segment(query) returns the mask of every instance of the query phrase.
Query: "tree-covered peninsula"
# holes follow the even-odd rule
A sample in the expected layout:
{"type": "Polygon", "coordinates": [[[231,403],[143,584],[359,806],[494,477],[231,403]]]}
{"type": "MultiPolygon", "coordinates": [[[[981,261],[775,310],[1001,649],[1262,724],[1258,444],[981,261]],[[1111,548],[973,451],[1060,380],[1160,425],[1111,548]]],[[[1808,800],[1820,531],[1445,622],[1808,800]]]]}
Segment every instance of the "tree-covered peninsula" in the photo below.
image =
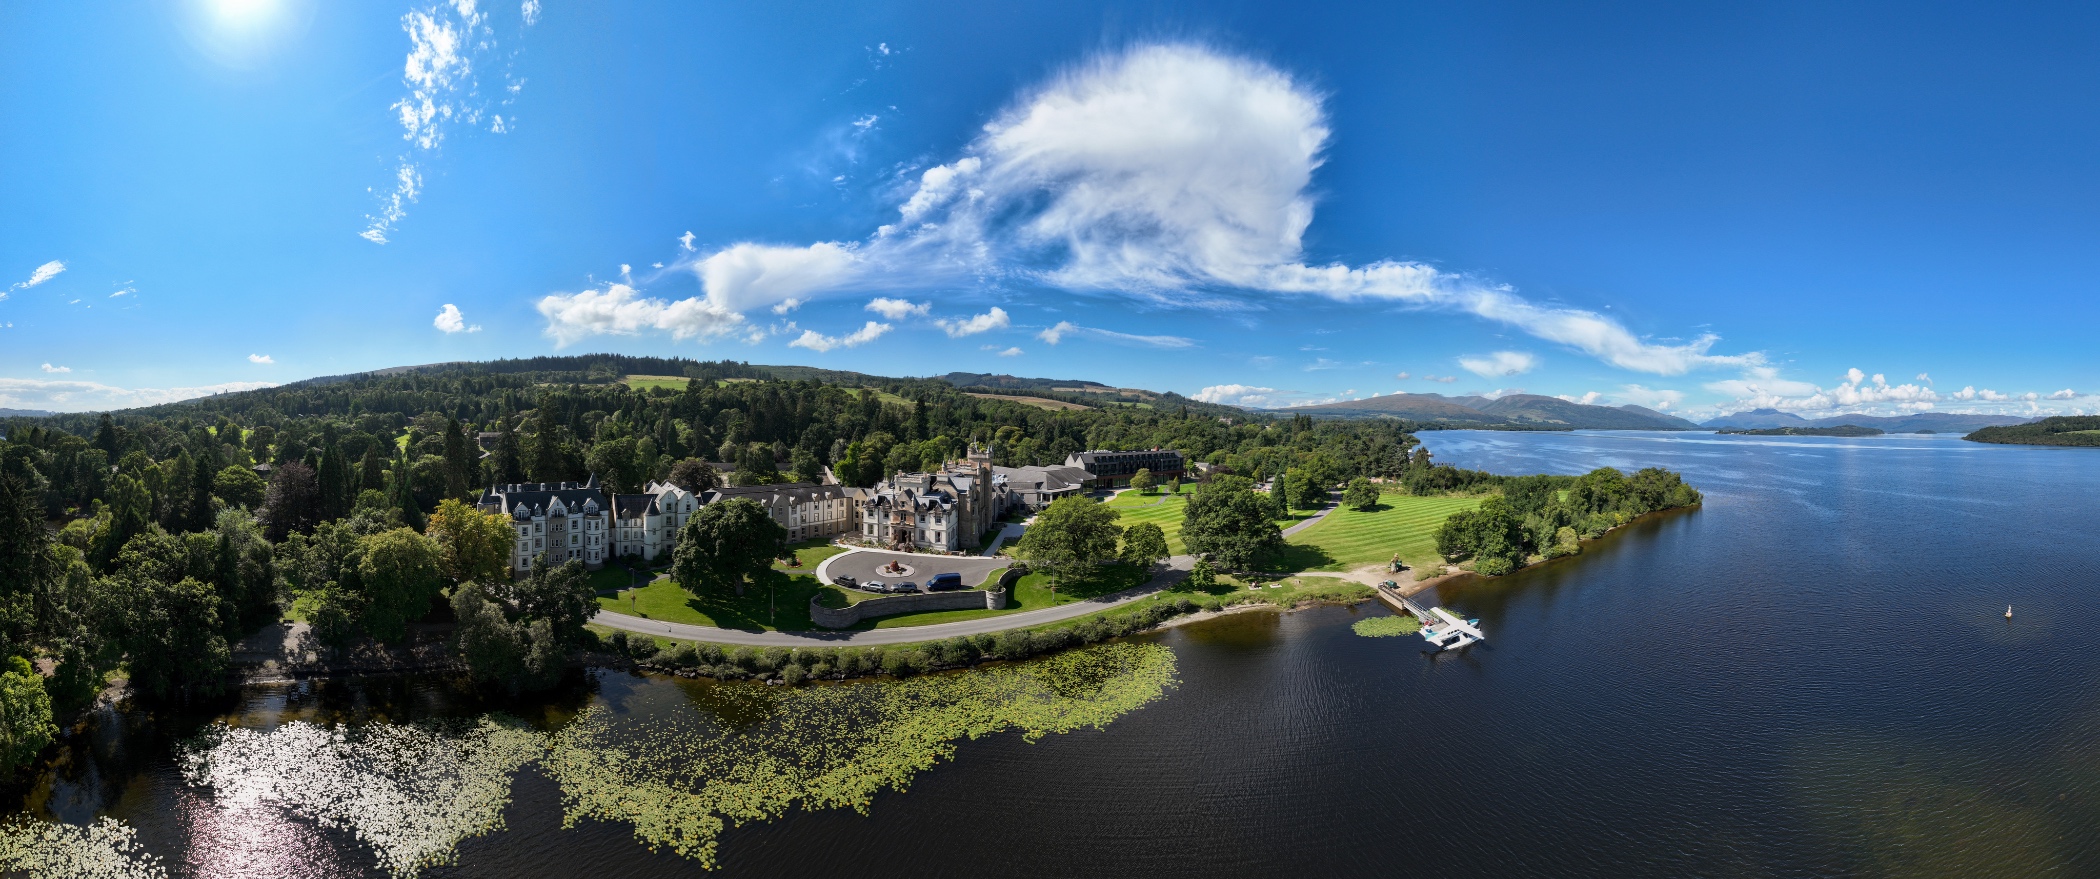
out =
{"type": "Polygon", "coordinates": [[[1987,443],[2062,446],[2100,446],[2100,416],[2056,416],[2024,424],[1981,428],[1965,436],[1966,440],[1987,443]]]}

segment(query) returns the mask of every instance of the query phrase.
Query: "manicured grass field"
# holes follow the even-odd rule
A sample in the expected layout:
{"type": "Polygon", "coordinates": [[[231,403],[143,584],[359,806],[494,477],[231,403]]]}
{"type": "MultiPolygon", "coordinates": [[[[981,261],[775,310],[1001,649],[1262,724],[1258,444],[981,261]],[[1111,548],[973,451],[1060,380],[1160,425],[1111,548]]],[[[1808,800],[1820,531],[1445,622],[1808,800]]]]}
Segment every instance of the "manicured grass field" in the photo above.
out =
{"type": "MultiPolygon", "coordinates": [[[[1195,483],[1187,483],[1179,495],[1169,495],[1164,486],[1149,496],[1133,492],[1125,492],[1108,501],[1107,505],[1121,513],[1118,523],[1125,527],[1141,522],[1150,522],[1159,526],[1166,537],[1170,553],[1178,556],[1187,552],[1179,533],[1183,523],[1187,499],[1194,494],[1197,487],[1195,483]]],[[[1280,528],[1287,528],[1317,513],[1313,510],[1293,510],[1290,516],[1275,521],[1280,528]]]]}
{"type": "Polygon", "coordinates": [[[623,383],[637,390],[647,390],[662,388],[673,391],[683,391],[690,382],[689,378],[681,376],[629,375],[622,379],[623,383]]]}
{"type": "MultiPolygon", "coordinates": [[[[806,630],[813,627],[807,608],[809,599],[821,590],[835,595],[835,600],[853,604],[870,596],[859,592],[821,584],[814,577],[815,568],[822,560],[845,550],[824,542],[811,541],[790,545],[801,566],[797,569],[776,563],[770,605],[766,583],[750,585],[743,596],[693,596],[668,578],[667,573],[639,589],[621,591],[616,595],[600,595],[597,600],[602,609],[671,622],[747,630],[806,630]]],[[[597,575],[615,570],[610,567],[597,575]]]]}
{"type": "Polygon", "coordinates": [[[1316,525],[1286,539],[1291,548],[1282,553],[1282,570],[1341,571],[1372,563],[1387,562],[1396,552],[1411,566],[1442,563],[1435,549],[1435,531],[1450,514],[1479,506],[1481,497],[1419,497],[1387,493],[1369,512],[1340,507],[1316,525]]]}

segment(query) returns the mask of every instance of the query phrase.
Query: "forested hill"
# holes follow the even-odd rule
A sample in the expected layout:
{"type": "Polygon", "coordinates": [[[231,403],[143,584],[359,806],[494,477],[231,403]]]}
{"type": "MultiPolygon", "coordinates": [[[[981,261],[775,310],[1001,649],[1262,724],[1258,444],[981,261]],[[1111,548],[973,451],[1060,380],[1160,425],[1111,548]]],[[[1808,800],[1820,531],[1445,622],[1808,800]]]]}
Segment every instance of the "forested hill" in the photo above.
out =
{"type": "Polygon", "coordinates": [[[2026,424],[1986,427],[1968,434],[1964,439],[1986,443],[2064,446],[2100,446],[2100,416],[2057,416],[2026,424]]]}
{"type": "Polygon", "coordinates": [[[107,492],[111,470],[142,473],[172,531],[214,508],[211,484],[222,470],[297,463],[311,470],[323,495],[317,515],[334,518],[366,489],[393,491],[406,483],[420,509],[495,482],[580,480],[591,474],[630,492],[689,459],[733,464],[740,482],[812,480],[831,466],[843,481],[866,486],[892,472],[937,466],[977,443],[993,444],[1000,465],[1053,464],[1087,448],[1174,448],[1196,459],[1260,478],[1303,467],[1336,478],[1401,475],[1414,442],[1405,422],[1352,423],[1266,416],[1159,393],[1146,403],[1119,404],[1096,397],[1092,408],[1055,410],[930,379],[855,378],[852,384],[775,377],[777,368],[738,363],[590,355],[431,365],[314,380],[133,410],[5,420],[7,465],[36,482],[50,517],[80,515],[107,492]]]}

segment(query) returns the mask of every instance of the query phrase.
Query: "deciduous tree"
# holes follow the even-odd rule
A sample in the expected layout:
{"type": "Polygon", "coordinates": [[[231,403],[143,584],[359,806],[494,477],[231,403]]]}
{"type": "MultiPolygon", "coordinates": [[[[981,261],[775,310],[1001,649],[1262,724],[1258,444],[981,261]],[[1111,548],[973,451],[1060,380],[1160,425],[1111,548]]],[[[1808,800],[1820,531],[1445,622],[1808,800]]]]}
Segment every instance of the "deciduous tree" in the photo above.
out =
{"type": "Polygon", "coordinates": [[[445,579],[454,584],[472,581],[491,583],[504,579],[509,566],[510,555],[516,539],[512,521],[502,514],[483,511],[457,499],[448,498],[440,503],[429,519],[426,534],[437,542],[442,558],[442,569],[445,579]]]}
{"type": "Polygon", "coordinates": [[[1052,501],[1029,525],[1021,540],[1015,546],[1015,554],[1036,566],[1045,567],[1062,576],[1084,577],[1092,573],[1095,566],[1115,559],[1118,541],[1124,531],[1117,523],[1119,511],[1085,497],[1071,496],[1052,501]]]}
{"type": "Polygon", "coordinates": [[[1256,493],[1248,479],[1231,476],[1221,476],[1208,483],[1199,486],[1187,504],[1181,536],[1190,554],[1208,554],[1219,565],[1232,570],[1250,570],[1264,552],[1281,543],[1281,534],[1273,519],[1274,505],[1270,500],[1256,493]]]}
{"type": "Polygon", "coordinates": [[[1380,499],[1380,492],[1377,486],[1365,477],[1357,477],[1349,483],[1343,494],[1342,503],[1346,506],[1362,511],[1368,510],[1377,505],[1380,499]]]}
{"type": "Polygon", "coordinates": [[[763,507],[748,499],[735,498],[704,505],[680,532],[675,548],[672,578],[688,591],[697,594],[728,589],[742,595],[747,582],[766,573],[782,552],[788,531],[773,520],[763,507]]]}
{"type": "Polygon", "coordinates": [[[1128,564],[1147,567],[1170,556],[1169,547],[1163,531],[1157,524],[1150,522],[1139,522],[1124,530],[1120,559],[1128,564]]]}

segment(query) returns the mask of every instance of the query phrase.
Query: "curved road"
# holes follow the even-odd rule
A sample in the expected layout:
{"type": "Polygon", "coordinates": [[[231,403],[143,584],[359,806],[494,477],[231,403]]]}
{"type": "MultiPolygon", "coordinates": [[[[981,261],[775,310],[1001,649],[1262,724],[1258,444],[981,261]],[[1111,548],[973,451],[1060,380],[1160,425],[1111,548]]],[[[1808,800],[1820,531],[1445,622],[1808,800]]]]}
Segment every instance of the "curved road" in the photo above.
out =
{"type": "MultiPolygon", "coordinates": [[[[756,646],[882,645],[918,642],[989,633],[1052,623],[1079,617],[1149,596],[1186,576],[1194,561],[1193,556],[1175,556],[1145,585],[1119,593],[1048,608],[951,623],[866,630],[785,632],[740,630],[658,621],[600,610],[591,622],[625,631],[720,644],[756,646]]],[[[1337,507],[1332,504],[1282,532],[1286,536],[1305,530],[1323,519],[1337,507]]],[[[881,553],[873,550],[856,550],[826,558],[815,573],[824,580],[832,562],[858,553],[881,553]]],[[[1001,541],[1023,529],[1012,524],[1001,535],[1001,541]]],[[[905,557],[924,561],[944,557],[919,555],[905,557]]]]}

